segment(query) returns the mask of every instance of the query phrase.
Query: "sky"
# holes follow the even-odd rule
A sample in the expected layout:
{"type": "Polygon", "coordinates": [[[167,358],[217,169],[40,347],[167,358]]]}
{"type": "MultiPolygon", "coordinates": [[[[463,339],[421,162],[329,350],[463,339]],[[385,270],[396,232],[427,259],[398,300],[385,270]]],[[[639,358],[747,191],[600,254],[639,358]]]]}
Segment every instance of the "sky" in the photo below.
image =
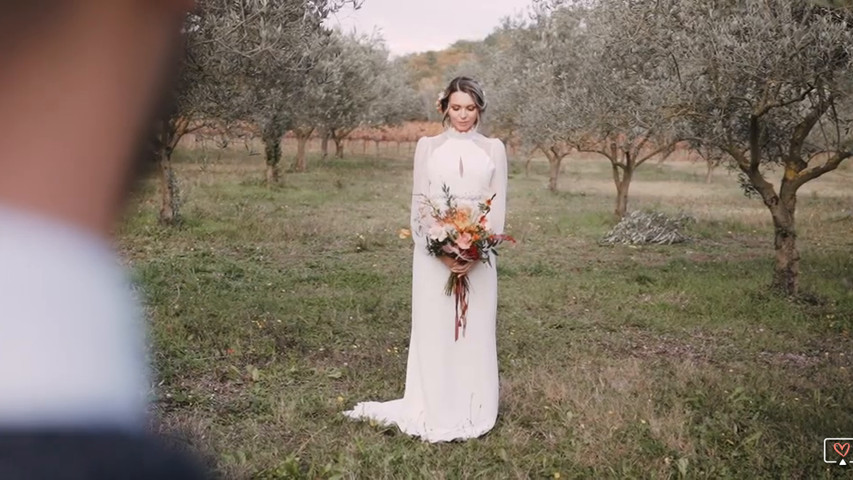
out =
{"type": "Polygon", "coordinates": [[[501,18],[523,13],[532,2],[528,0],[365,0],[359,11],[347,8],[333,15],[325,22],[329,26],[338,26],[345,31],[356,29],[359,33],[370,34],[376,30],[385,40],[393,57],[410,53],[444,49],[458,40],[482,40],[501,24],[501,18]]]}

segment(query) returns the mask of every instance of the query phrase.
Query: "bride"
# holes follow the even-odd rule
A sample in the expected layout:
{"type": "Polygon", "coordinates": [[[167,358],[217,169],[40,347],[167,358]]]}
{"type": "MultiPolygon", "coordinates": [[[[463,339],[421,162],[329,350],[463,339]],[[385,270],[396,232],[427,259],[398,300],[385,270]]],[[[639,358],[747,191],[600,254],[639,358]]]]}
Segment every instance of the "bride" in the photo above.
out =
{"type": "Polygon", "coordinates": [[[498,139],[487,138],[477,131],[486,108],[484,93],[477,81],[467,77],[454,78],[440,96],[436,106],[443,115],[444,132],[437,136],[420,138],[415,151],[411,224],[414,242],[412,296],[412,325],[404,397],[400,399],[384,402],[362,402],[343,414],[354,419],[371,419],[382,424],[398,426],[403,432],[430,442],[438,442],[479,437],[493,428],[497,418],[499,393],[496,333],[497,278],[495,257],[490,264],[458,262],[447,256],[436,257],[429,254],[426,247],[426,230],[423,226],[421,205],[425,197],[439,203],[443,201],[442,186],[446,184],[456,199],[480,202],[494,195],[488,219],[488,227],[496,233],[503,233],[507,190],[507,162],[504,144],[498,139]],[[467,325],[463,335],[455,337],[456,305],[454,297],[445,294],[444,288],[451,271],[467,275],[469,282],[467,325]]]}

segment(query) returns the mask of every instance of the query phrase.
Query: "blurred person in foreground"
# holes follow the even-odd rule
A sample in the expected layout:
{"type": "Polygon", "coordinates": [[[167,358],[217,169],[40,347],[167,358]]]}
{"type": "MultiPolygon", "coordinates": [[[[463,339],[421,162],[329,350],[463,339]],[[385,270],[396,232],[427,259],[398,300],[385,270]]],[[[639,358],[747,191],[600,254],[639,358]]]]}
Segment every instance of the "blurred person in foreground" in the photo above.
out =
{"type": "Polygon", "coordinates": [[[111,233],[143,163],[152,161],[144,155],[153,121],[163,110],[181,49],[180,28],[187,12],[194,7],[192,0],[13,0],[0,5],[0,480],[39,479],[206,478],[194,461],[170,449],[146,432],[149,383],[142,319],[125,274],[112,247],[111,233]]]}

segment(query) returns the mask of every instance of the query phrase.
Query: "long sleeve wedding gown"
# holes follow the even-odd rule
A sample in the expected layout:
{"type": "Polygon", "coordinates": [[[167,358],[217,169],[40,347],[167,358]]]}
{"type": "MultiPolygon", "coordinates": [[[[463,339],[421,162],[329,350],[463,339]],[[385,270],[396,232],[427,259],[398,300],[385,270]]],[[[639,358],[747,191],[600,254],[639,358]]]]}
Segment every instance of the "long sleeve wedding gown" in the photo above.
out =
{"type": "Polygon", "coordinates": [[[443,197],[442,186],[447,185],[458,200],[482,201],[496,194],[488,217],[489,229],[503,234],[506,207],[507,163],[504,144],[498,139],[490,139],[475,131],[461,132],[449,129],[437,136],[420,138],[415,152],[411,225],[414,242],[412,296],[412,325],[404,397],[400,399],[384,402],[362,402],[343,414],[355,419],[368,418],[383,424],[396,425],[404,432],[430,442],[438,442],[479,437],[493,428],[498,412],[499,389],[496,345],[497,263],[493,257],[491,266],[482,263],[474,266],[468,274],[470,285],[467,327],[464,335],[454,340],[455,300],[443,292],[450,271],[442,262],[428,253],[426,247],[426,233],[419,212],[424,195],[441,204],[443,197]]]}

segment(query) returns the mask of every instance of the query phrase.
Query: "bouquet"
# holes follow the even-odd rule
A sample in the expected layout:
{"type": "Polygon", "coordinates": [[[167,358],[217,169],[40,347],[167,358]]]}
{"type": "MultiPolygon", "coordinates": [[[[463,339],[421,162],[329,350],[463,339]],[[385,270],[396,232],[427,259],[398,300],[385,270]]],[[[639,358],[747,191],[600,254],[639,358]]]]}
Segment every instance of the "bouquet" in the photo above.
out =
{"type": "MultiPolygon", "coordinates": [[[[442,188],[444,204],[436,205],[428,199],[424,203],[426,208],[427,250],[433,256],[448,256],[459,262],[467,263],[482,262],[491,266],[491,253],[497,254],[496,247],[504,241],[516,242],[510,235],[497,234],[490,230],[487,216],[491,209],[491,204],[496,195],[479,202],[461,203],[452,195],[448,186],[444,184],[442,188]]],[[[458,340],[460,327],[464,337],[467,324],[469,281],[466,274],[452,271],[445,286],[445,292],[448,296],[455,295],[456,303],[455,340],[458,340]]]]}

